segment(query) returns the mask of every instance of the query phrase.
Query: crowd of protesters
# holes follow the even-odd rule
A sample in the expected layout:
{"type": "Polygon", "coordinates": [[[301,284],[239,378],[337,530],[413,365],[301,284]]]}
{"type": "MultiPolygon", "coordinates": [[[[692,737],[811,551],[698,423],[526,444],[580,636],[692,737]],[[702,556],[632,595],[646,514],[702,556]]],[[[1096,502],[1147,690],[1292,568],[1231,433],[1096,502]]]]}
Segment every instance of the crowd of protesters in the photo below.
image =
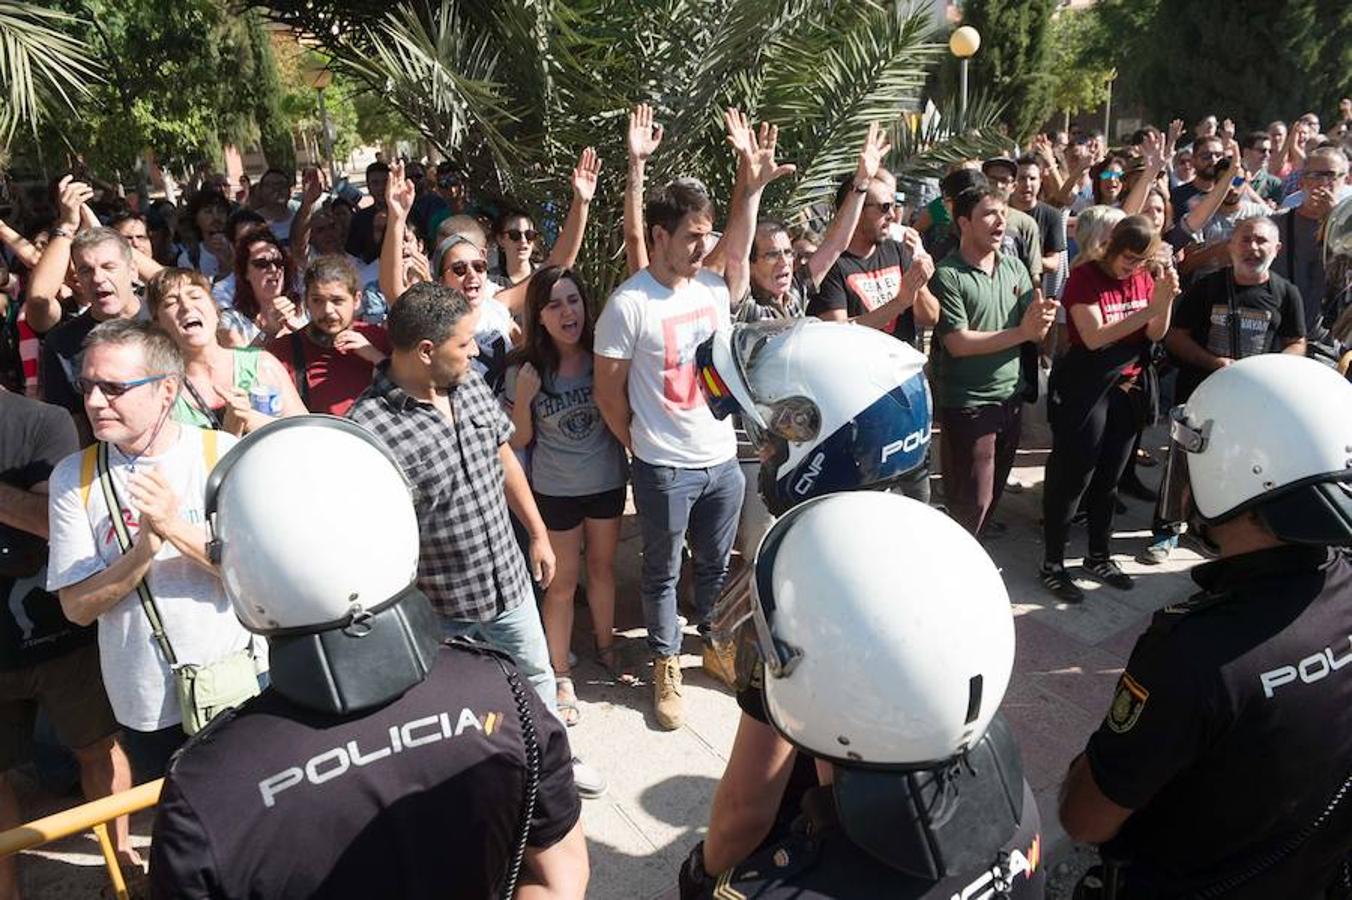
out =
{"type": "MultiPolygon", "coordinates": [[[[776,131],[730,110],[725,122],[738,167],[737,189],[722,209],[697,179],[647,186],[646,161],[662,152],[663,130],[645,105],[629,116],[624,222],[588,223],[601,162],[590,148],[580,152],[564,217],[540,224],[523,207],[476,197],[450,163],[376,162],[366,169],[367,196],[332,191],[321,171],[268,171],[242,198],[218,179],[203,179],[179,206],[160,199],[138,212],[114,192],[69,173],[51,185],[48,214],[30,208],[0,227],[0,592],[1,773],[28,758],[39,706],[47,719],[36,740],[68,746],[91,798],[158,776],[185,738],[172,669],[247,652],[266,684],[266,649],[235,621],[206,548],[202,501],[206,475],[236,439],[278,417],[317,412],[352,418],[386,443],[403,466],[415,498],[422,542],[418,583],[439,611],[447,636],[472,634],[510,653],[549,707],[569,726],[581,716],[570,668],[586,652],[618,679],[646,674],[617,650],[615,562],[622,516],[631,495],[642,537],[641,587],[656,722],[674,729],[684,720],[680,650],[686,624],[703,634],[727,573],[748,488],[732,422],[712,417],[695,380],[694,349],[714,331],[734,323],[806,316],[877,329],[928,351],[939,441],[905,493],[941,506],[979,539],[999,539],[998,509],[1031,404],[1044,392],[1052,439],[1043,492],[1042,584],[1059,602],[1082,602],[1082,576],[1125,591],[1133,581],[1113,559],[1112,523],[1125,497],[1154,500],[1135,467],[1155,465],[1141,432],[1211,372],[1257,352],[1323,353],[1336,362],[1348,337],[1348,286],[1325,273],[1323,223],[1349,194],[1349,101],[1337,124],[1324,131],[1314,113],[1239,134],[1230,119],[1144,128],[1115,146],[1094,130],[1041,134],[1019,153],[958,162],[936,183],[897,185],[881,128],[871,128],[828,209],[789,224],[759,214],[764,188],[794,169],[775,160],[776,131]],[[629,277],[608,298],[596,297],[573,267],[588,227],[623,228],[629,277]],[[1066,568],[1069,530],[1082,520],[1089,534],[1082,574],[1066,568]],[[574,599],[585,582],[592,643],[574,647],[574,599]],[[677,584],[688,552],[695,608],[689,624],[677,613],[677,584]]],[[[1160,526],[1140,562],[1165,560],[1180,536],[1160,526]]],[[[0,831],[17,823],[17,799],[0,776],[0,831]]],[[[574,759],[580,791],[604,791],[604,778],[574,759]]],[[[123,861],[138,862],[123,820],[112,836],[123,861]]],[[[726,678],[730,662],[706,644],[704,668],[726,678]]],[[[0,862],[0,898],[17,896],[12,863],[0,862]]]]}

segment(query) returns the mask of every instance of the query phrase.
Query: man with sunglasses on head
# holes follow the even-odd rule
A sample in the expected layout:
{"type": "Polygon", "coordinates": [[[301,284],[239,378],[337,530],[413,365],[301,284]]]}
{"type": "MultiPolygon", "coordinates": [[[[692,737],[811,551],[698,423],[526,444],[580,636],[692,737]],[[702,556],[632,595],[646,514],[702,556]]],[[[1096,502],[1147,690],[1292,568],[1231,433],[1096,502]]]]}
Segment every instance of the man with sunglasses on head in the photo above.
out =
{"type": "Polygon", "coordinates": [[[75,270],[79,301],[83,309],[78,315],[48,332],[43,343],[40,360],[40,386],[43,399],[68,410],[74,418],[82,447],[92,441],[81,398],[73,385],[80,373],[84,339],[101,322],[122,318],[146,318],[146,312],[133,287],[136,274],[131,246],[120,233],[112,229],[99,227],[77,232],[80,222],[81,193],[67,189],[61,193],[61,220],[52,230],[41,267],[51,254],[50,263],[64,271],[69,260],[75,270]]]}
{"type": "Polygon", "coordinates": [[[206,551],[203,505],[207,477],[218,459],[236,442],[232,436],[178,423],[169,415],[185,373],[182,356],[168,335],[149,324],[118,319],[101,323],[88,334],[78,384],[97,446],[64,458],[49,479],[50,551],[46,589],[58,595],[64,615],[79,626],[97,622],[103,680],[137,781],[161,777],[170,758],[186,739],[170,653],[177,665],[208,665],[248,649],[252,641],[235,616],[206,551]],[[152,603],[170,651],[160,644],[151,625],[152,603]],[[144,579],[150,603],[137,588],[144,579]],[[131,545],[124,551],[123,532],[131,545]]]}

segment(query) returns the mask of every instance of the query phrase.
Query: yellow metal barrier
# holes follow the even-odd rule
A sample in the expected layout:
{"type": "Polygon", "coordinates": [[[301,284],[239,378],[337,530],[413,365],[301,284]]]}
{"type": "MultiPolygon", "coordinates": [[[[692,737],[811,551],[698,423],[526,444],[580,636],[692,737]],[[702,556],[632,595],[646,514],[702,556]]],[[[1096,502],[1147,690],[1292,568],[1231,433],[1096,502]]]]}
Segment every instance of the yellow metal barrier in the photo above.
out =
{"type": "Polygon", "coordinates": [[[160,779],[25,824],[0,834],[0,858],[90,830],[96,834],[118,900],[128,900],[128,891],[108,833],[107,824],[110,820],[154,806],[158,801],[164,779],[160,779]]]}

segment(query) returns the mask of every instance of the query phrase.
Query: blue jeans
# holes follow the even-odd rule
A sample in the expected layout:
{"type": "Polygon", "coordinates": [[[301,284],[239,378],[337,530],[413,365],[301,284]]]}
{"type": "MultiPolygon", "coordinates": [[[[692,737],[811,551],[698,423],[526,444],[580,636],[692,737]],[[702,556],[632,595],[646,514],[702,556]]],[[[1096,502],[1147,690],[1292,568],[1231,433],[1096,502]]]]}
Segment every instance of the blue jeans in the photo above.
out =
{"type": "Polygon", "coordinates": [[[531,597],[498,615],[494,620],[476,621],[442,618],[445,637],[466,637],[483,642],[510,655],[550,711],[557,715],[557,688],[540,617],[531,597]]]}
{"type": "Polygon", "coordinates": [[[743,499],[745,479],[736,458],[708,468],[685,469],[651,465],[635,457],[632,480],[643,544],[641,591],[649,647],[657,656],[670,656],[679,653],[681,637],[677,619],[676,589],[680,571],[682,548],[688,533],[695,579],[694,594],[697,626],[706,631],[717,598],[725,581],[743,499]]]}

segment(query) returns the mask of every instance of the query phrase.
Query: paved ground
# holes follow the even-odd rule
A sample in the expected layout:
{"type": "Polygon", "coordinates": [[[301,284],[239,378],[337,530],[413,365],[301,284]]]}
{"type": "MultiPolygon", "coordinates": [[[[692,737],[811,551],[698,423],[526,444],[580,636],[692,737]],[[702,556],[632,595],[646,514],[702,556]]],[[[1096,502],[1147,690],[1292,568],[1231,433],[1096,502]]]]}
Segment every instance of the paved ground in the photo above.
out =
{"type": "MultiPolygon", "coordinates": [[[[1126,571],[1139,576],[1134,591],[1120,592],[1083,580],[1089,599],[1075,608],[1056,603],[1040,588],[1034,572],[1040,557],[1040,479],[1048,444],[1040,413],[1030,413],[1015,478],[1028,486],[1023,492],[1007,494],[996,518],[1009,526],[1007,534],[987,547],[1004,574],[1013,603],[1018,643],[1014,677],[1003,706],[1021,742],[1027,776],[1036,793],[1044,822],[1044,844],[1054,872],[1052,896],[1068,896],[1065,886],[1090,857],[1071,848],[1055,820],[1055,793],[1063,772],[1105,712],[1117,677],[1136,638],[1154,610],[1189,590],[1185,572],[1198,558],[1183,550],[1167,565],[1148,569],[1131,561],[1148,536],[1149,508],[1132,500],[1127,514],[1118,518],[1117,556],[1126,571]]],[[[686,669],[687,724],[672,734],[658,730],[652,717],[649,689],[612,683],[586,658],[575,669],[583,720],[571,731],[575,749],[610,778],[610,793],[583,806],[593,871],[589,896],[601,900],[629,900],[661,897],[671,891],[679,863],[703,832],[714,787],[724,767],[738,716],[732,697],[700,672],[697,645],[687,640],[686,669]]],[[[92,838],[73,838],[40,854],[24,855],[30,897],[72,898],[96,896],[102,879],[92,838]]],[[[633,520],[626,522],[621,556],[619,624],[640,654],[642,647],[636,596],[637,536],[633,520]]],[[[31,816],[50,811],[58,802],[29,790],[25,813],[31,816]]],[[[1070,563],[1083,551],[1083,531],[1073,533],[1070,563]]],[[[586,618],[580,615],[578,652],[591,643],[582,636],[586,618]]],[[[1159,468],[1142,470],[1143,479],[1154,485],[1159,468]]],[[[144,836],[149,824],[142,816],[135,831],[144,836]]]]}

